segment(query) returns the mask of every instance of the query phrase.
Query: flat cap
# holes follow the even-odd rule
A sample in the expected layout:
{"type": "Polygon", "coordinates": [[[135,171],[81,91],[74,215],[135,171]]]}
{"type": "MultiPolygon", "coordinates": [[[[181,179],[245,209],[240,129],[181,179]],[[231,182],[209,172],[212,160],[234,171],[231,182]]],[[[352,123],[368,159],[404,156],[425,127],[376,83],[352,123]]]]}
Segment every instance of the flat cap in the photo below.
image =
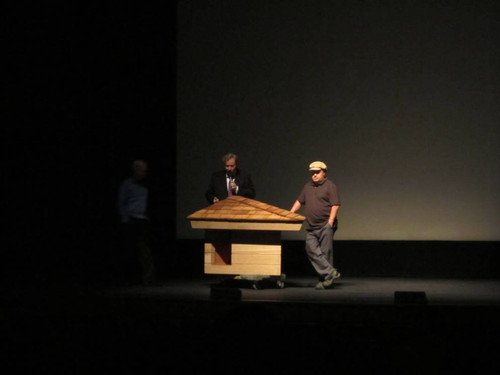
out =
{"type": "Polygon", "coordinates": [[[314,171],[325,170],[326,172],[327,168],[327,165],[324,163],[320,161],[314,161],[316,162],[312,162],[309,166],[309,171],[314,171]]]}

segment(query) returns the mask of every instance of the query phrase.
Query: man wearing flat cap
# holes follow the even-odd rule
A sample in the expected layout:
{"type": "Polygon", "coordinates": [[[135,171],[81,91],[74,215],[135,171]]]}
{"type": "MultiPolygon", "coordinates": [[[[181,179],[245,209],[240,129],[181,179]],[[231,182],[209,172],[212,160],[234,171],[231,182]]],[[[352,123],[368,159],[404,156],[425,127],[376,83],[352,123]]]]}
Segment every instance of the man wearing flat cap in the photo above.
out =
{"type": "Polygon", "coordinates": [[[340,273],[333,267],[333,240],[334,234],[337,229],[337,216],[340,205],[340,198],[335,184],[326,177],[327,168],[326,164],[320,161],[315,161],[309,165],[309,170],[311,174],[311,181],[307,182],[292,207],[290,212],[295,212],[305,205],[305,214],[308,225],[305,243],[306,253],[311,263],[319,276],[319,281],[316,285],[315,289],[323,289],[331,287],[334,280],[340,277],[340,273]]]}

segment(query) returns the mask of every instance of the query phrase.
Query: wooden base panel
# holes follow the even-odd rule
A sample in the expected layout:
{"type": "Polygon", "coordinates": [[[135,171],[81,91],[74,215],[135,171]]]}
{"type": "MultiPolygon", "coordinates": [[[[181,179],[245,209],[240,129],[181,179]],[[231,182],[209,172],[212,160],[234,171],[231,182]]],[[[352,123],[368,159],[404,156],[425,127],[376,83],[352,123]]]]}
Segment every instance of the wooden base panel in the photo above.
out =
{"type": "Polygon", "coordinates": [[[250,265],[246,264],[236,265],[217,265],[205,264],[205,268],[204,270],[205,274],[214,274],[237,275],[251,275],[274,276],[281,276],[281,265],[250,265]]]}
{"type": "Polygon", "coordinates": [[[248,243],[205,243],[204,268],[206,274],[233,274],[237,275],[241,274],[260,275],[281,275],[281,243],[273,236],[274,238],[270,244],[260,243],[256,244],[248,243]]]}

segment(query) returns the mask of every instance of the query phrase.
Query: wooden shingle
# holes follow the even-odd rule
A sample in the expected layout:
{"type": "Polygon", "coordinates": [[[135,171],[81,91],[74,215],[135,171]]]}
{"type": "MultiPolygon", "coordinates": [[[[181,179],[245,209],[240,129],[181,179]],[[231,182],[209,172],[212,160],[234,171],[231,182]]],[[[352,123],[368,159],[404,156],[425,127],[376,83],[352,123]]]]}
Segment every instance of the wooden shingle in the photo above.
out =
{"type": "Polygon", "coordinates": [[[187,217],[189,220],[228,221],[266,222],[294,223],[303,222],[306,218],[299,214],[264,203],[251,199],[239,196],[232,196],[210,206],[195,212],[187,217]]]}

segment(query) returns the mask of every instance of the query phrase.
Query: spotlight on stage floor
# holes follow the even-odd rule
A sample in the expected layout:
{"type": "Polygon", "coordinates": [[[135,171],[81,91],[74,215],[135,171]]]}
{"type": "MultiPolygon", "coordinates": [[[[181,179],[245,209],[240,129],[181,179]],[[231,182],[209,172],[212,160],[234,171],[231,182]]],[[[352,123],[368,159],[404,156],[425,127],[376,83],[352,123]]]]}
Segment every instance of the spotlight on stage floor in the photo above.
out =
{"type": "Polygon", "coordinates": [[[397,305],[426,305],[427,303],[426,293],[423,291],[395,291],[394,296],[394,303],[397,305]]]}

